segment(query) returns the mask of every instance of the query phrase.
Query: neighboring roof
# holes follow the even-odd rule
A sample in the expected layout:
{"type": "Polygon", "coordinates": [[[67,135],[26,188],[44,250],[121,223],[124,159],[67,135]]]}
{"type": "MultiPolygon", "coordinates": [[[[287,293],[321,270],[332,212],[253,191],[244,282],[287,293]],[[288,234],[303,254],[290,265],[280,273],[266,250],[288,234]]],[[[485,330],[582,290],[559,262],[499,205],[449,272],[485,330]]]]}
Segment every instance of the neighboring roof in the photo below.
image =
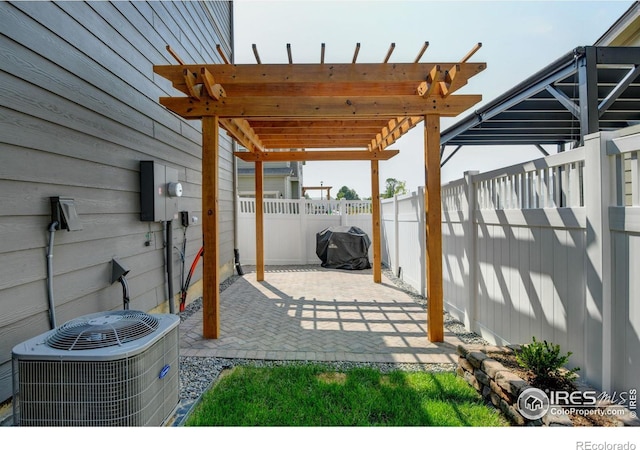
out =
{"type": "Polygon", "coordinates": [[[560,144],[580,141],[585,134],[601,130],[620,129],[640,120],[640,47],[592,47],[575,48],[513,88],[441,133],[441,145],[446,146],[487,145],[529,145],[560,144]]]}
{"type": "Polygon", "coordinates": [[[631,46],[640,44],[640,2],[636,1],[595,43],[596,46],[631,46]]]}

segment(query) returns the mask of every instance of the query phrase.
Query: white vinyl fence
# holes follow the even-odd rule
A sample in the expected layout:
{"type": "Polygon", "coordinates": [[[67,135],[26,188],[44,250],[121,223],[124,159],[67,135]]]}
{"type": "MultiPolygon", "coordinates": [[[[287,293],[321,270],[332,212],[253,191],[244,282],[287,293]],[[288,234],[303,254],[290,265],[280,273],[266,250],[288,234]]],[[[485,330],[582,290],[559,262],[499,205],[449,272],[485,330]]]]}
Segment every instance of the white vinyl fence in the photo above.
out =
{"type": "MultiPolygon", "coordinates": [[[[445,308],[486,339],[497,344],[531,342],[532,336],[559,344],[563,352],[572,351],[571,364],[581,368],[580,374],[601,389],[623,391],[638,387],[637,376],[640,371],[640,249],[640,127],[636,126],[616,132],[604,132],[587,136],[584,147],[533,161],[481,174],[469,171],[464,178],[447,184],[442,189],[443,272],[445,308]]],[[[421,193],[382,201],[383,261],[424,295],[424,204],[421,193]]]]}
{"type": "MultiPolygon", "coordinates": [[[[372,239],[371,201],[287,199],[263,199],[264,219],[264,257],[266,265],[317,264],[322,263],[316,254],[316,234],[330,226],[355,226],[361,228],[372,239]]],[[[240,261],[244,264],[254,265],[256,261],[255,216],[255,198],[237,198],[237,205],[240,261]]],[[[372,261],[372,248],[369,252],[369,260],[372,261]]]]}
{"type": "Polygon", "coordinates": [[[424,191],[421,187],[418,192],[387,199],[381,201],[381,244],[382,262],[388,267],[392,269],[395,275],[402,279],[424,295],[426,287],[425,282],[426,271],[425,266],[426,248],[425,244],[424,205],[424,191]]]}

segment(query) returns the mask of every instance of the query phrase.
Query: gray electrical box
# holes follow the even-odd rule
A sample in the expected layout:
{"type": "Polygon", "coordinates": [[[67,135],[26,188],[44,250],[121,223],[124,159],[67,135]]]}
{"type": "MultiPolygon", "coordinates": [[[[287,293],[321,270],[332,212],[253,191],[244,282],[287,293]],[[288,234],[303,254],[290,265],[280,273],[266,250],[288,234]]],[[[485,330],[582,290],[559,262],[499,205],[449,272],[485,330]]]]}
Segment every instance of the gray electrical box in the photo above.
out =
{"type": "Polygon", "coordinates": [[[153,161],[140,161],[140,191],[141,213],[141,221],[159,222],[172,220],[178,217],[179,209],[178,199],[182,194],[182,187],[178,179],[178,170],[157,163],[153,161]]]}
{"type": "Polygon", "coordinates": [[[76,210],[74,198],[61,197],[57,196],[55,197],[50,197],[51,207],[51,218],[52,222],[57,222],[56,229],[58,230],[65,229],[69,231],[83,230],[76,210]]]}

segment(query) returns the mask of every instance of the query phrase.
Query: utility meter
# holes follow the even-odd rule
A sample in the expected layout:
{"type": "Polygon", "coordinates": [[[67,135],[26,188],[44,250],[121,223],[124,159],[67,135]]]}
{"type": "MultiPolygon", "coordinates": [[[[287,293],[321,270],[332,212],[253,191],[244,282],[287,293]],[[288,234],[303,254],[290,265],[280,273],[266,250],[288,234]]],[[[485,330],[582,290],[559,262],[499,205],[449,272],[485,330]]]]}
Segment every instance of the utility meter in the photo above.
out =
{"type": "Polygon", "coordinates": [[[171,197],[181,197],[183,193],[182,183],[178,182],[169,182],[167,185],[167,194],[171,197]]]}

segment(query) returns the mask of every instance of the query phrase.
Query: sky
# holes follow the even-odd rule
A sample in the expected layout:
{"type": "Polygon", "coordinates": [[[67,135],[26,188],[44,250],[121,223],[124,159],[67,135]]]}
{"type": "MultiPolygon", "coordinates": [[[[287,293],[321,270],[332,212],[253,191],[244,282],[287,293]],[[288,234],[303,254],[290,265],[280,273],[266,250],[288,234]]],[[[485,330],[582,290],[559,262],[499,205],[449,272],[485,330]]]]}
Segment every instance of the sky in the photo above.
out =
{"type": "MultiPolygon", "coordinates": [[[[430,44],[420,62],[446,62],[459,61],[480,41],[482,46],[469,62],[487,62],[487,69],[470,79],[468,85],[456,92],[462,94],[482,94],[483,101],[456,118],[441,118],[442,132],[476,109],[492,100],[576,47],[594,44],[634,2],[630,1],[576,1],[568,0],[546,1],[456,1],[403,1],[361,0],[333,1],[315,0],[261,1],[242,0],[234,2],[235,40],[235,63],[256,63],[251,45],[256,43],[262,63],[288,63],[286,45],[291,44],[294,63],[319,63],[321,43],[326,43],[325,62],[330,63],[350,63],[357,43],[361,43],[357,62],[382,62],[391,44],[396,44],[389,62],[412,62],[426,40],[430,44]]],[[[537,148],[513,148],[463,147],[441,170],[442,183],[460,178],[466,170],[485,171],[541,157],[537,148]]],[[[370,162],[307,162],[303,170],[303,185],[308,186],[332,186],[332,197],[343,185],[354,189],[362,199],[371,196],[370,162]]],[[[387,177],[405,181],[408,190],[413,191],[424,185],[423,126],[420,124],[389,148],[400,149],[400,154],[388,161],[380,161],[380,186],[383,191],[387,177]]],[[[319,191],[311,191],[311,197],[320,195],[319,191]]]]}

